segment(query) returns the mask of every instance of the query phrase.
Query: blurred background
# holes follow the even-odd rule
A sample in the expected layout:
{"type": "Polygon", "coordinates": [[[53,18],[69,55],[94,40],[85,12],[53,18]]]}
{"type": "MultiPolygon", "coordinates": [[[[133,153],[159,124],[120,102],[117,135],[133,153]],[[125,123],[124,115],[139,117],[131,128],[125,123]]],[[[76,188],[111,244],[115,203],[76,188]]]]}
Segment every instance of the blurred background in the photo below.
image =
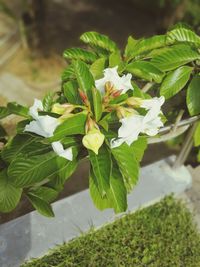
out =
{"type": "MultiPolygon", "coordinates": [[[[156,0],[152,1],[146,0],[108,0],[14,0],[0,0],[0,105],[4,105],[10,101],[15,101],[24,105],[31,105],[34,98],[42,98],[46,92],[59,89],[60,85],[60,76],[66,64],[62,57],[62,54],[65,48],[83,45],[79,41],[79,37],[83,32],[93,30],[108,35],[123,49],[129,34],[135,38],[146,37],[156,34],[161,34],[165,32],[174,24],[180,21],[187,23],[195,29],[197,33],[200,33],[200,0],[156,0]]],[[[88,167],[85,163],[67,183],[66,190],[60,197],[67,196],[88,187],[88,167]]],[[[143,165],[147,164],[169,155],[175,154],[179,151],[180,147],[172,144],[161,144],[150,146],[143,161],[143,165]]],[[[14,214],[4,215],[0,215],[0,223],[31,210],[24,199],[14,214]]],[[[8,134],[13,134],[18,118],[13,116],[3,122],[8,134]]],[[[192,163],[197,160],[191,156],[187,162],[192,163]]]]}

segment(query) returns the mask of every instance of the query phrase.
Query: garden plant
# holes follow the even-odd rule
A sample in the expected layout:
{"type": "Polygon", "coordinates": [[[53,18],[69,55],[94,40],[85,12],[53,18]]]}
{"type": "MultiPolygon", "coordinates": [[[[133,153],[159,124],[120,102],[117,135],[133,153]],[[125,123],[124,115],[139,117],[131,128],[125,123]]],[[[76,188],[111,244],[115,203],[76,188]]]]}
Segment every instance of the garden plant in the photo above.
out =
{"type": "Polygon", "coordinates": [[[80,162],[86,159],[90,162],[90,171],[88,175],[90,194],[95,206],[99,209],[113,208],[116,213],[126,211],[127,207],[127,194],[133,190],[138,180],[140,165],[145,150],[148,144],[159,140],[164,141],[184,133],[192,122],[194,125],[188,134],[193,136],[197,154],[197,159],[200,160],[200,125],[198,121],[200,112],[200,37],[187,25],[177,24],[165,34],[137,40],[130,36],[122,53],[113,41],[106,36],[95,32],[85,32],[80,38],[89,48],[69,48],[63,54],[68,64],[61,77],[62,81],[60,92],[46,94],[43,100],[33,99],[33,104],[30,108],[14,103],[10,103],[5,107],[0,107],[0,118],[2,119],[13,114],[19,115],[23,118],[17,125],[15,136],[8,136],[5,130],[1,126],[0,175],[0,212],[9,212],[16,208],[23,193],[37,211],[43,215],[50,217],[54,215],[50,203],[55,200],[80,162]],[[175,105],[165,109],[168,104],[173,103],[173,98],[177,96],[183,99],[181,107],[175,105]]]}

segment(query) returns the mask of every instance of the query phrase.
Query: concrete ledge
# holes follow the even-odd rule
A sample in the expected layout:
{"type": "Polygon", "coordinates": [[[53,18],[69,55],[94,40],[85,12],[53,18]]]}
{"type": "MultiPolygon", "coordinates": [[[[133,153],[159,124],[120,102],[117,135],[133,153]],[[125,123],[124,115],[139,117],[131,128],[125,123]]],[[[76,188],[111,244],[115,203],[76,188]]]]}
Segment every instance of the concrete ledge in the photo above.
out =
{"type": "MultiPolygon", "coordinates": [[[[54,203],[53,208],[55,212],[55,218],[51,219],[43,217],[35,211],[0,226],[0,267],[17,267],[25,260],[45,254],[48,250],[58,244],[68,241],[73,238],[90,229],[90,226],[99,227],[106,223],[115,219],[116,217],[111,209],[101,212],[94,207],[89,195],[89,191],[86,190],[54,203]]],[[[139,182],[133,191],[128,197],[128,211],[134,211],[141,207],[147,206],[156,202],[166,195],[173,193],[179,194],[191,186],[192,178],[187,168],[183,166],[175,171],[170,168],[169,162],[173,157],[156,162],[141,169],[140,179],[139,182]]]]}

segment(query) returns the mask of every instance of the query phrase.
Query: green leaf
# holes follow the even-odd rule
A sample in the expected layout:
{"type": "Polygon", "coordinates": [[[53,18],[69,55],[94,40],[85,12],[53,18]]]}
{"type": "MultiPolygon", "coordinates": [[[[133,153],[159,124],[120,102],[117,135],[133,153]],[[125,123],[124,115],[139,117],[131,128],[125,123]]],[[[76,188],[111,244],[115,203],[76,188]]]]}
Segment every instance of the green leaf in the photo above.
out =
{"type": "Polygon", "coordinates": [[[53,104],[54,104],[54,98],[53,100],[54,94],[55,93],[50,92],[46,94],[43,100],[43,107],[45,112],[50,112],[53,104]]]}
{"type": "Polygon", "coordinates": [[[137,40],[135,39],[131,36],[129,36],[127,41],[127,45],[126,45],[124,54],[125,58],[129,56],[134,50],[135,45],[141,40],[137,40]]]}
{"type": "Polygon", "coordinates": [[[8,212],[12,211],[16,207],[20,200],[22,192],[22,189],[20,188],[15,188],[15,187],[11,182],[11,181],[7,175],[6,170],[4,170],[0,172],[0,212],[8,212]]]}
{"type": "Polygon", "coordinates": [[[139,165],[135,155],[134,154],[133,150],[125,143],[120,146],[112,149],[111,150],[111,151],[115,159],[116,160],[122,175],[123,175],[125,185],[128,192],[130,192],[132,189],[136,184],[138,180],[139,170],[139,165]]]}
{"type": "Polygon", "coordinates": [[[97,59],[97,55],[96,57],[95,53],[79,48],[69,48],[64,51],[63,56],[66,59],[78,59],[83,61],[87,63],[91,63],[95,61],[97,59]]]}
{"type": "Polygon", "coordinates": [[[78,163],[76,159],[72,161],[68,161],[65,163],[62,162],[64,161],[57,161],[58,172],[57,172],[55,176],[51,178],[51,179],[46,185],[54,189],[59,192],[63,190],[63,187],[65,183],[71,176],[75,171],[77,167],[78,163]]]}
{"type": "Polygon", "coordinates": [[[92,88],[93,103],[94,109],[95,119],[97,123],[101,118],[102,114],[102,99],[101,94],[96,88],[92,88]]]}
{"type": "Polygon", "coordinates": [[[164,74],[163,72],[162,72],[155,66],[151,63],[146,61],[137,61],[130,63],[126,68],[127,71],[133,74],[137,77],[144,79],[151,82],[154,81],[158,83],[159,83],[162,81],[164,74]]]}
{"type": "Polygon", "coordinates": [[[53,178],[58,175],[59,175],[60,170],[59,166],[59,162],[63,164],[63,168],[69,162],[64,158],[57,156],[53,151],[51,152],[40,155],[29,157],[27,157],[22,154],[18,155],[18,157],[13,160],[9,166],[8,170],[8,174],[11,179],[11,180],[16,187],[26,187],[34,185],[44,180],[49,180],[53,178]]]}
{"type": "Polygon", "coordinates": [[[173,71],[169,72],[163,81],[160,88],[160,95],[162,95],[167,99],[168,99],[175,95],[184,88],[190,77],[193,68],[188,66],[183,66],[173,71]]]}
{"type": "Polygon", "coordinates": [[[109,56],[109,67],[111,68],[116,66],[120,66],[121,62],[122,62],[120,52],[118,51],[114,52],[109,56]]]}
{"type": "Polygon", "coordinates": [[[193,43],[199,46],[200,44],[200,37],[196,34],[190,29],[183,27],[179,27],[172,30],[167,33],[167,40],[172,41],[184,42],[188,42],[193,43]]]}
{"type": "Polygon", "coordinates": [[[98,79],[102,78],[103,74],[103,70],[105,69],[106,58],[102,57],[104,58],[100,58],[95,61],[90,67],[90,71],[92,74],[94,78],[94,79],[98,79]]]}
{"type": "Polygon", "coordinates": [[[136,159],[136,160],[140,162],[142,159],[145,151],[147,147],[147,138],[145,137],[139,137],[138,140],[134,141],[131,145],[132,146],[130,146],[132,150],[134,155],[135,155],[136,159]]]}
{"type": "Polygon", "coordinates": [[[53,201],[57,198],[58,194],[59,193],[55,190],[49,187],[45,186],[39,186],[41,187],[31,188],[30,188],[29,192],[28,190],[28,194],[30,194],[40,198],[48,203],[52,202],[53,201]]]}
{"type": "Polygon", "coordinates": [[[84,34],[82,34],[80,38],[83,42],[92,46],[96,46],[100,48],[104,49],[110,52],[114,52],[118,50],[117,45],[111,40],[106,36],[93,31],[89,32],[85,32],[84,34]]]}
{"type": "Polygon", "coordinates": [[[10,115],[10,112],[8,108],[6,107],[0,106],[0,119],[2,119],[10,115]]]}
{"type": "Polygon", "coordinates": [[[103,210],[107,208],[112,208],[112,204],[110,200],[111,199],[108,199],[107,195],[101,196],[98,186],[98,182],[97,178],[94,174],[94,173],[91,168],[90,172],[89,181],[89,185],[90,195],[92,199],[94,204],[99,210],[103,210]]]}
{"type": "Polygon", "coordinates": [[[92,75],[90,71],[89,70],[88,66],[83,62],[79,60],[73,62],[74,70],[78,84],[80,88],[80,90],[84,91],[87,95],[90,101],[92,100],[92,89],[94,86],[94,80],[92,75]]]}
{"type": "Polygon", "coordinates": [[[52,150],[51,146],[47,144],[41,143],[44,139],[40,137],[36,137],[31,135],[25,134],[17,134],[16,136],[9,141],[3,149],[2,152],[1,157],[2,155],[3,160],[10,163],[12,160],[17,158],[20,153],[25,154],[27,157],[39,155],[48,152],[52,150]]]}
{"type": "Polygon", "coordinates": [[[128,51],[127,56],[127,60],[130,60],[137,56],[148,52],[154,49],[160,48],[166,46],[166,36],[164,35],[158,35],[149,38],[138,40],[136,44],[132,46],[132,50],[130,46],[130,48],[128,51]]]}
{"type": "Polygon", "coordinates": [[[116,214],[117,213],[126,211],[127,207],[127,194],[123,179],[118,169],[116,168],[111,170],[113,171],[112,172],[110,178],[110,184],[106,191],[106,194],[102,197],[98,188],[98,182],[97,178],[92,170],[90,172],[89,182],[90,194],[95,206],[99,209],[103,210],[107,208],[114,208],[116,214]]]}
{"type": "Polygon", "coordinates": [[[110,203],[112,203],[112,207],[114,208],[115,213],[118,213],[126,211],[127,207],[127,192],[124,183],[123,178],[118,168],[113,166],[112,171],[110,178],[110,188],[107,192],[107,196],[109,200],[110,198],[110,203]]]}
{"type": "Polygon", "coordinates": [[[70,64],[63,72],[61,76],[61,78],[63,82],[68,80],[70,79],[74,79],[75,77],[74,69],[72,64],[70,64]]]}
{"type": "Polygon", "coordinates": [[[123,95],[118,95],[120,96],[113,98],[110,102],[109,100],[109,104],[117,104],[121,102],[126,100],[128,97],[128,95],[126,94],[121,94],[123,95]]]}
{"type": "Polygon", "coordinates": [[[17,102],[11,102],[7,104],[7,107],[11,115],[12,114],[18,115],[23,117],[28,118],[30,117],[28,113],[29,111],[30,110],[26,107],[16,103],[17,102]]]}
{"type": "Polygon", "coordinates": [[[64,83],[63,87],[63,91],[64,95],[67,99],[69,103],[74,104],[81,104],[82,102],[79,95],[78,88],[78,83],[75,81],[69,81],[65,83],[64,83]]]}
{"type": "Polygon", "coordinates": [[[111,157],[110,152],[104,144],[99,150],[99,152],[97,156],[93,151],[89,150],[88,151],[90,160],[94,174],[97,179],[98,188],[100,193],[102,197],[106,194],[106,191],[109,187],[109,182],[111,170],[111,157]]]}
{"type": "Polygon", "coordinates": [[[66,136],[80,134],[84,134],[85,132],[85,125],[87,117],[87,114],[83,112],[75,114],[71,117],[67,118],[64,122],[59,125],[54,132],[54,136],[49,138],[50,141],[56,141],[61,139],[66,136]]]}
{"type": "Polygon", "coordinates": [[[195,147],[200,146],[200,122],[198,122],[197,127],[195,130],[194,137],[194,145],[197,146],[195,147]]]}
{"type": "Polygon", "coordinates": [[[54,217],[54,214],[50,204],[45,201],[39,197],[36,196],[30,193],[27,193],[27,196],[29,200],[35,209],[42,215],[48,217],[54,217]]]}
{"type": "Polygon", "coordinates": [[[188,87],[187,91],[187,95],[186,100],[188,109],[191,116],[196,115],[200,113],[200,77],[199,75],[194,77],[188,87]]]}
{"type": "Polygon", "coordinates": [[[170,50],[165,51],[159,55],[152,58],[151,62],[158,68],[163,71],[166,71],[173,70],[192,61],[194,61],[198,59],[200,59],[200,55],[198,52],[188,45],[184,45],[182,44],[180,45],[172,46],[170,50]]]}

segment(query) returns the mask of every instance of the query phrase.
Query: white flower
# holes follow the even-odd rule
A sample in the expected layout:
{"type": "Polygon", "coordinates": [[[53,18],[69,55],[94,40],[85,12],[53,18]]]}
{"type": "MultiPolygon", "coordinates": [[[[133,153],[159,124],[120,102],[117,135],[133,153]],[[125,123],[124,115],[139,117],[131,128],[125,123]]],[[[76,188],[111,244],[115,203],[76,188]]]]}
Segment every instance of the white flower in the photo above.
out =
{"type": "MultiPolygon", "coordinates": [[[[41,136],[48,138],[48,137],[52,137],[55,130],[60,123],[58,119],[50,116],[48,115],[39,115],[38,110],[43,111],[43,106],[41,101],[36,99],[35,98],[33,106],[29,108],[29,114],[35,119],[29,123],[29,124],[25,126],[24,132],[30,132],[35,133],[41,136]]],[[[55,153],[62,157],[63,157],[69,160],[72,160],[73,156],[72,152],[72,148],[68,148],[64,150],[63,145],[58,141],[59,142],[54,142],[52,143],[52,147],[55,153]]]]}
{"type": "Polygon", "coordinates": [[[45,116],[38,116],[38,118],[36,120],[32,121],[27,125],[25,126],[25,130],[23,131],[27,131],[30,132],[35,133],[44,137],[52,137],[55,130],[58,125],[60,124],[58,120],[57,119],[47,115],[43,115],[45,116]]]}
{"type": "Polygon", "coordinates": [[[38,110],[43,111],[43,105],[41,100],[35,99],[34,98],[34,102],[33,106],[31,106],[29,110],[29,114],[36,120],[39,116],[38,111],[40,111],[38,110]]]}
{"type": "Polygon", "coordinates": [[[55,153],[61,157],[62,157],[70,161],[74,160],[73,159],[72,147],[65,149],[64,148],[62,144],[60,143],[62,142],[56,141],[58,142],[53,142],[52,145],[52,147],[55,153]]]}
{"type": "Polygon", "coordinates": [[[165,98],[161,97],[160,98],[156,98],[145,100],[143,102],[141,106],[139,106],[144,108],[148,111],[145,116],[134,114],[130,116],[124,118],[120,120],[122,124],[118,131],[118,138],[116,139],[112,139],[111,142],[111,146],[112,148],[120,146],[121,144],[125,142],[130,146],[133,142],[137,140],[140,133],[142,133],[146,134],[150,136],[154,136],[158,134],[159,128],[163,126],[163,123],[160,116],[162,113],[160,109],[163,103],[164,103],[164,99],[165,98]]]}
{"type": "Polygon", "coordinates": [[[161,112],[161,107],[164,103],[165,99],[162,95],[160,98],[156,97],[149,99],[142,100],[142,102],[140,106],[141,107],[146,109],[147,110],[151,110],[151,113],[155,115],[156,114],[162,113],[161,112]]]}
{"type": "Polygon", "coordinates": [[[35,133],[44,137],[49,137],[53,136],[53,132],[54,132],[56,128],[60,123],[57,119],[48,115],[40,115],[38,114],[38,110],[44,111],[43,110],[43,106],[41,101],[36,99],[35,98],[33,106],[29,108],[29,113],[34,119],[34,121],[32,121],[27,125],[25,127],[24,131],[35,133]]]}
{"type": "Polygon", "coordinates": [[[159,128],[163,126],[163,123],[160,115],[162,114],[161,107],[164,103],[165,99],[162,95],[160,98],[155,97],[151,99],[143,100],[142,103],[141,107],[145,108],[148,111],[144,118],[143,123],[143,127],[142,132],[147,134],[148,135],[153,136],[157,134],[158,134],[158,132],[159,128]]]}
{"type": "Polygon", "coordinates": [[[144,115],[143,121],[142,128],[141,132],[146,134],[150,136],[154,136],[158,134],[159,128],[163,126],[163,123],[161,119],[160,114],[153,114],[152,110],[149,110],[145,116],[144,115]]]}
{"type": "Polygon", "coordinates": [[[139,133],[142,131],[144,117],[140,115],[135,115],[134,113],[134,115],[126,117],[120,120],[120,121],[122,124],[118,131],[118,139],[112,139],[111,142],[111,146],[112,148],[120,146],[121,144],[125,142],[130,146],[133,142],[137,140],[138,138],[139,133]]]}
{"type": "Polygon", "coordinates": [[[105,90],[105,86],[106,82],[111,82],[112,85],[118,90],[122,90],[122,94],[127,92],[130,89],[134,90],[133,89],[131,82],[132,75],[131,74],[123,75],[124,76],[120,77],[117,71],[118,67],[117,65],[116,67],[104,69],[104,77],[100,79],[95,81],[95,85],[98,90],[103,94],[104,94],[105,90]]]}

